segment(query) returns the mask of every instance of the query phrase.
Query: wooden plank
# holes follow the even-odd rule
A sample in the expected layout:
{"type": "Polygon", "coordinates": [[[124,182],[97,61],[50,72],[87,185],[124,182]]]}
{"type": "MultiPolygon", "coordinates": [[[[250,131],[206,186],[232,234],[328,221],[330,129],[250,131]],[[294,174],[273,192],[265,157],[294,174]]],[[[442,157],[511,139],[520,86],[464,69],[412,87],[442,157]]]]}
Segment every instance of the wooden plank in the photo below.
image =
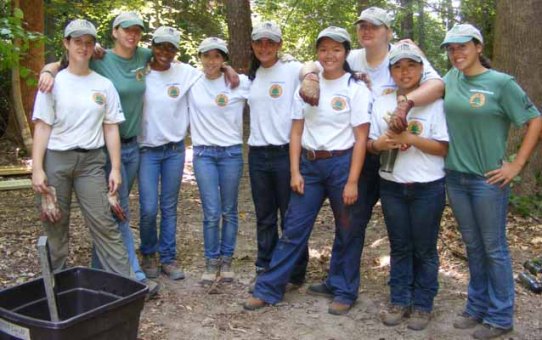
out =
{"type": "Polygon", "coordinates": [[[24,175],[31,174],[32,172],[32,168],[28,166],[22,165],[18,166],[1,166],[0,169],[0,176],[24,175]]]}
{"type": "Polygon", "coordinates": [[[10,190],[27,189],[32,187],[32,183],[30,179],[22,179],[20,180],[8,180],[0,181],[0,191],[10,190]]]}

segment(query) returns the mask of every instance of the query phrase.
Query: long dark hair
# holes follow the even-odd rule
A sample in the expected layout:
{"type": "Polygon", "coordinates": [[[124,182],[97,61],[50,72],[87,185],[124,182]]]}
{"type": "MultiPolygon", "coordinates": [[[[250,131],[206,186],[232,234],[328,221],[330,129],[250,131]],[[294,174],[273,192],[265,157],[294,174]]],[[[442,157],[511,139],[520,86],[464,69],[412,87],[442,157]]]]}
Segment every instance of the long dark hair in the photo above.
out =
{"type": "MultiPolygon", "coordinates": [[[[346,58],[349,54],[351,50],[351,46],[350,42],[346,41],[345,41],[341,43],[345,49],[345,60],[343,64],[343,69],[345,72],[350,74],[350,76],[349,83],[352,79],[356,80],[355,72],[352,70],[346,58]]],[[[321,38],[316,41],[316,48],[317,50],[319,46],[324,37],[321,38]]]]}
{"type": "MultiPolygon", "coordinates": [[[[486,57],[483,53],[480,53],[479,56],[479,60],[482,66],[488,69],[492,69],[491,63],[490,59],[486,57]]],[[[482,44],[478,39],[474,38],[472,40],[475,45],[482,45],[482,44]]]]}
{"type": "Polygon", "coordinates": [[[251,48],[250,62],[249,66],[248,75],[249,80],[253,81],[254,80],[256,76],[256,72],[261,65],[261,62],[257,59],[253,50],[251,48]]]}

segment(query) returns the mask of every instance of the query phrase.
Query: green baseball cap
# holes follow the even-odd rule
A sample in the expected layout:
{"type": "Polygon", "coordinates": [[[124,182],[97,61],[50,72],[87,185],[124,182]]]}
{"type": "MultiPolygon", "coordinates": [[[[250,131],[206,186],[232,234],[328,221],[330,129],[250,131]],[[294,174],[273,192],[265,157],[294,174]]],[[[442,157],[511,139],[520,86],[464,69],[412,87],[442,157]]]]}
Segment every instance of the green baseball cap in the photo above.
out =
{"type": "Polygon", "coordinates": [[[475,39],[483,43],[483,38],[480,32],[477,28],[470,24],[456,24],[447,32],[443,42],[441,43],[440,48],[444,47],[448,44],[453,43],[460,43],[458,44],[466,43],[474,39],[475,39]]]}
{"type": "Polygon", "coordinates": [[[113,29],[118,27],[119,26],[123,28],[127,28],[133,26],[140,26],[143,30],[145,29],[143,21],[137,12],[121,12],[115,19],[113,23],[113,29]]]}

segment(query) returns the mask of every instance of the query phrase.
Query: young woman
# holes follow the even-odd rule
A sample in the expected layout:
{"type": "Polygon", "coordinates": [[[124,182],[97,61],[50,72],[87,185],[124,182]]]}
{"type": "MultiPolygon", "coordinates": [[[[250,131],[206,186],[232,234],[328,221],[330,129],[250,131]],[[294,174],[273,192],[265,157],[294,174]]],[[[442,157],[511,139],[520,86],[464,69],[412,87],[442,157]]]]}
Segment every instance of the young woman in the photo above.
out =
{"type": "Polygon", "coordinates": [[[228,49],[225,41],[214,36],[201,41],[198,52],[205,76],[198,80],[189,93],[191,137],[193,145],[193,165],[202,203],[203,215],[204,254],[206,262],[206,268],[202,276],[202,283],[209,283],[215,281],[218,273],[223,281],[230,281],[234,280],[234,272],[231,266],[236,243],[238,224],[238,192],[243,166],[242,147],[243,111],[250,84],[246,76],[241,76],[240,86],[233,90],[226,85],[221,67],[228,58],[228,49]]]}
{"type": "Polygon", "coordinates": [[[59,270],[64,267],[68,255],[69,221],[72,191],[76,193],[82,212],[96,247],[96,253],[105,269],[129,277],[134,277],[119,231],[109,209],[107,194],[115,194],[121,184],[118,124],[124,120],[117,93],[112,82],[89,69],[89,61],[93,53],[96,39],[96,28],[87,20],[74,20],[67,25],[64,32],[64,46],[67,52],[67,66],[58,73],[55,89],[50,93],[38,92],[33,113],[35,124],[33,152],[33,170],[32,177],[33,189],[40,195],[57,195],[59,214],[51,214],[43,223],[48,238],[53,270],[59,270]],[[105,154],[102,150],[105,143],[111,159],[111,167],[107,183],[104,179],[105,154]]]}
{"type": "Polygon", "coordinates": [[[514,284],[511,261],[506,238],[506,222],[510,182],[521,170],[529,158],[537,143],[542,124],[539,112],[511,76],[492,70],[483,57],[483,38],[476,28],[468,24],[455,25],[448,33],[441,46],[445,47],[453,68],[446,74],[445,109],[450,138],[450,147],[446,162],[446,182],[449,200],[467,249],[470,277],[466,307],[454,324],[455,328],[466,329],[483,323],[484,327],[478,328],[472,335],[478,339],[488,339],[500,336],[513,330],[514,294],[514,284]],[[511,123],[518,126],[527,125],[526,133],[514,160],[507,162],[505,153],[509,128],[511,123]]]}
{"type": "MultiPolygon", "coordinates": [[[[250,180],[257,221],[257,234],[258,252],[256,262],[256,275],[268,268],[279,237],[278,227],[284,230],[284,219],[290,196],[290,176],[289,145],[294,93],[299,84],[299,74],[302,66],[298,61],[283,62],[278,55],[282,45],[281,29],[273,22],[264,22],[254,27],[251,35],[253,56],[249,72],[249,78],[252,82],[248,98],[248,103],[250,108],[249,167],[250,180]],[[280,212],[280,225],[277,219],[280,212]]],[[[300,286],[304,281],[308,258],[308,248],[305,248],[293,273],[290,282],[295,286],[300,286]]]]}
{"type": "Polygon", "coordinates": [[[385,325],[391,326],[399,324],[404,316],[411,313],[408,328],[416,330],[423,330],[429,322],[434,300],[438,290],[438,263],[437,242],[440,222],[445,203],[444,170],[444,157],[447,151],[448,138],[442,98],[429,105],[413,108],[407,115],[408,129],[398,135],[390,130],[388,124],[390,112],[394,110],[399,96],[409,96],[411,92],[419,87],[423,71],[423,57],[414,46],[406,43],[400,43],[389,52],[389,68],[397,90],[377,98],[374,103],[371,118],[370,139],[368,143],[368,151],[375,154],[388,150],[399,149],[392,172],[386,172],[380,169],[380,196],[391,249],[390,288],[390,307],[382,314],[382,320],[385,325]]]}
{"type": "Polygon", "coordinates": [[[284,231],[275,250],[268,270],[258,276],[253,296],[244,305],[245,309],[252,310],[281,301],[290,275],[306,248],[316,218],[324,200],[328,197],[335,219],[336,229],[329,274],[326,284],[333,298],[328,313],[340,315],[348,312],[358,295],[360,254],[363,242],[360,224],[361,201],[358,197],[358,183],[364,158],[369,125],[370,92],[365,85],[354,80],[346,59],[350,50],[350,37],[344,29],[332,26],[320,32],[316,44],[318,59],[323,68],[321,76],[321,100],[317,107],[300,104],[294,112],[290,143],[291,185],[293,193],[288,207],[284,231]]]}
{"type": "MultiPolygon", "coordinates": [[[[116,17],[112,26],[112,33],[114,40],[114,47],[106,52],[102,59],[91,59],[90,68],[99,74],[111,80],[119,94],[122,110],[126,119],[119,127],[121,146],[121,170],[122,181],[118,189],[121,207],[125,215],[117,219],[118,225],[125,246],[127,250],[130,263],[137,279],[148,284],[151,295],[157,292],[159,287],[155,282],[147,280],[145,273],[141,268],[136,254],[133,236],[130,225],[129,195],[139,168],[139,150],[137,142],[137,136],[140,130],[145,88],[145,68],[151,57],[151,50],[144,48],[138,47],[145,24],[136,12],[123,12],[116,17]]],[[[59,67],[58,63],[47,64],[40,76],[39,87],[41,91],[50,91],[53,86],[54,80],[53,75],[59,67]]],[[[92,265],[99,268],[100,264],[93,251],[92,265]]],[[[111,163],[107,159],[106,170],[111,169],[111,163]]]]}
{"type": "Polygon", "coordinates": [[[180,40],[180,33],[172,27],[161,26],[153,32],[152,47],[153,57],[148,65],[150,70],[146,76],[146,90],[144,94],[144,106],[141,131],[138,140],[140,155],[140,164],[138,178],[139,188],[141,253],[143,257],[143,268],[147,276],[153,278],[158,277],[160,270],[174,281],[185,278],[184,273],[176,261],[176,238],[178,197],[184,168],[185,152],[184,139],[186,135],[189,122],[188,109],[188,90],[201,77],[201,72],[189,65],[181,63],[172,63],[177,53],[180,40]],[[157,226],[158,207],[161,216],[159,233],[157,226]],[[156,260],[156,253],[159,253],[160,269],[156,260]]]}

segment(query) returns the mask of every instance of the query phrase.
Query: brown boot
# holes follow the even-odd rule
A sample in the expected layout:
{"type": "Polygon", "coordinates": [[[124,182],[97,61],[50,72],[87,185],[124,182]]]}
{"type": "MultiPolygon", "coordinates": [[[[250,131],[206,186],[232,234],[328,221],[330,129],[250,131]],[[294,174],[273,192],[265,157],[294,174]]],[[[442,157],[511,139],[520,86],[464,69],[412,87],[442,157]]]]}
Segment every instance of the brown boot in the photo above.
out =
{"type": "Polygon", "coordinates": [[[243,305],[243,306],[245,310],[254,311],[260,309],[269,305],[268,303],[258,298],[252,296],[247,299],[247,300],[243,305]]]}

